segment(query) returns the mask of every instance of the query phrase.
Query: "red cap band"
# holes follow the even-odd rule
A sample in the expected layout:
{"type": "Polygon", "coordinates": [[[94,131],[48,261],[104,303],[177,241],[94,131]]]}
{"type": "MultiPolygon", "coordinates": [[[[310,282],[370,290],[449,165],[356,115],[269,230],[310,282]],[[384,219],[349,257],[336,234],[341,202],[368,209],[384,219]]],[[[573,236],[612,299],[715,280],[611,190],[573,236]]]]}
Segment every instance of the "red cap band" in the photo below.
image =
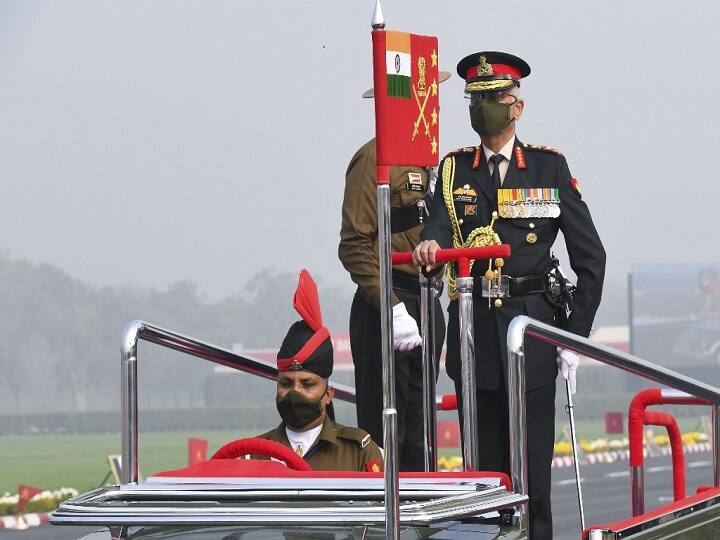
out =
{"type": "Polygon", "coordinates": [[[302,365],[317,349],[324,341],[330,337],[329,331],[324,327],[320,327],[310,338],[296,354],[289,358],[277,358],[276,362],[278,371],[287,371],[291,370],[294,364],[302,365]]]}
{"type": "MultiPolygon", "coordinates": [[[[509,75],[518,80],[522,79],[520,71],[516,68],[512,66],[504,64],[491,64],[493,71],[492,76],[503,75],[509,75]]],[[[478,72],[478,66],[474,66],[467,70],[466,76],[466,80],[473,79],[479,77],[478,72]]]]}

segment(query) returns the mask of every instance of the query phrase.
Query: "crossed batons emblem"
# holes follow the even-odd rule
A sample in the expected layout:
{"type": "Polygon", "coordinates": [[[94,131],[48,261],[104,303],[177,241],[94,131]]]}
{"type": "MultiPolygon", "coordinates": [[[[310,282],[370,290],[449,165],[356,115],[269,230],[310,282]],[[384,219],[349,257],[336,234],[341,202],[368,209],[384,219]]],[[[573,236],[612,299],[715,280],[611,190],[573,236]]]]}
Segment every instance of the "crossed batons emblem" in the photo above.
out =
{"type": "MultiPolygon", "coordinates": [[[[418,107],[418,116],[414,122],[411,140],[414,141],[419,133],[421,123],[424,127],[424,133],[430,142],[433,154],[437,154],[437,139],[431,135],[430,127],[437,124],[438,116],[437,110],[434,108],[430,115],[430,121],[426,116],[426,108],[428,100],[430,96],[437,96],[437,80],[434,79],[428,90],[426,82],[426,58],[421,56],[418,60],[418,71],[419,75],[418,80],[417,87],[413,87],[413,94],[418,107]],[[422,96],[424,98],[423,102],[419,101],[422,96]]],[[[437,55],[434,49],[431,56],[432,67],[437,66],[437,55]]]]}

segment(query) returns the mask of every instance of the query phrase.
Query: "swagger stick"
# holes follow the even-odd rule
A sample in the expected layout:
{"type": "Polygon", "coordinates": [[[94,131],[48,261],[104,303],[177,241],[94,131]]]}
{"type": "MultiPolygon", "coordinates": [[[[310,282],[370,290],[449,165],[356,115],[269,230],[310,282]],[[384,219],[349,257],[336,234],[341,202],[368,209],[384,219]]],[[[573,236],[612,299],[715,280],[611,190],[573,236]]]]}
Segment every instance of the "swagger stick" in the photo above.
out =
{"type": "Polygon", "coordinates": [[[576,481],[580,516],[581,532],[585,530],[585,522],[582,495],[581,481],[579,469],[578,453],[575,428],[574,411],[574,405],[572,400],[572,396],[569,379],[565,381],[567,400],[567,411],[569,415],[571,440],[576,481]]]}
{"type": "MultiPolygon", "coordinates": [[[[383,431],[385,506],[385,525],[386,539],[399,540],[400,536],[399,503],[398,424],[395,394],[395,369],[392,340],[393,332],[391,311],[392,307],[391,296],[392,286],[391,263],[390,259],[391,243],[389,166],[377,165],[377,186],[378,228],[380,283],[381,344],[383,368],[383,431]]],[[[377,32],[383,32],[385,24],[379,0],[377,0],[372,20],[373,40],[377,32]]],[[[379,88],[377,79],[381,74],[374,70],[374,88],[379,88]]]]}

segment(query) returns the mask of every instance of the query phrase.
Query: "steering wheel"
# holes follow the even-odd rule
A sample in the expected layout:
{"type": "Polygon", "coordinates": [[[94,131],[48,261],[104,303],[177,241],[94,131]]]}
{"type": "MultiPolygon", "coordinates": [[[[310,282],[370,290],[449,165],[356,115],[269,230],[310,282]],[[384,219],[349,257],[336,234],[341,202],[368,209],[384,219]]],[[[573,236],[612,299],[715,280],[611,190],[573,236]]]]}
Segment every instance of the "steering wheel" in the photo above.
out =
{"type": "Polygon", "coordinates": [[[214,453],[211,459],[235,459],[249,454],[262,456],[276,459],[284,462],[289,469],[300,471],[313,471],[308,462],[289,448],[277,442],[268,439],[258,438],[243,438],[227,443],[214,453]]]}

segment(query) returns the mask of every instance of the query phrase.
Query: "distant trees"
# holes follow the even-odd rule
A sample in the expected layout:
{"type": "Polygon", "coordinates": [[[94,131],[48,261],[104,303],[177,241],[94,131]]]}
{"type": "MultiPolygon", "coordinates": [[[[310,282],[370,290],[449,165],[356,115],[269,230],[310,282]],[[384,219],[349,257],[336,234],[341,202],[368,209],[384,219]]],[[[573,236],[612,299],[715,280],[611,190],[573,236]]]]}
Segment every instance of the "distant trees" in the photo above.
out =
{"type": "MultiPolygon", "coordinates": [[[[206,302],[193,282],[175,282],[163,291],[133,286],[98,287],[84,283],[49,265],[36,265],[0,254],[0,414],[70,410],[116,409],[119,397],[119,339],[122,328],[129,320],[142,319],[226,347],[238,342],[254,348],[279,346],[290,324],[299,318],[291,304],[298,274],[287,272],[261,271],[239,287],[239,293],[215,303],[206,302]]],[[[152,390],[141,394],[149,406],[157,408],[197,405],[202,398],[202,381],[212,366],[193,359],[189,361],[174,351],[160,351],[156,346],[142,344],[143,361],[139,367],[141,384],[152,390]]],[[[346,331],[351,297],[351,287],[327,287],[316,274],[325,323],[332,330],[346,331]]]]}

